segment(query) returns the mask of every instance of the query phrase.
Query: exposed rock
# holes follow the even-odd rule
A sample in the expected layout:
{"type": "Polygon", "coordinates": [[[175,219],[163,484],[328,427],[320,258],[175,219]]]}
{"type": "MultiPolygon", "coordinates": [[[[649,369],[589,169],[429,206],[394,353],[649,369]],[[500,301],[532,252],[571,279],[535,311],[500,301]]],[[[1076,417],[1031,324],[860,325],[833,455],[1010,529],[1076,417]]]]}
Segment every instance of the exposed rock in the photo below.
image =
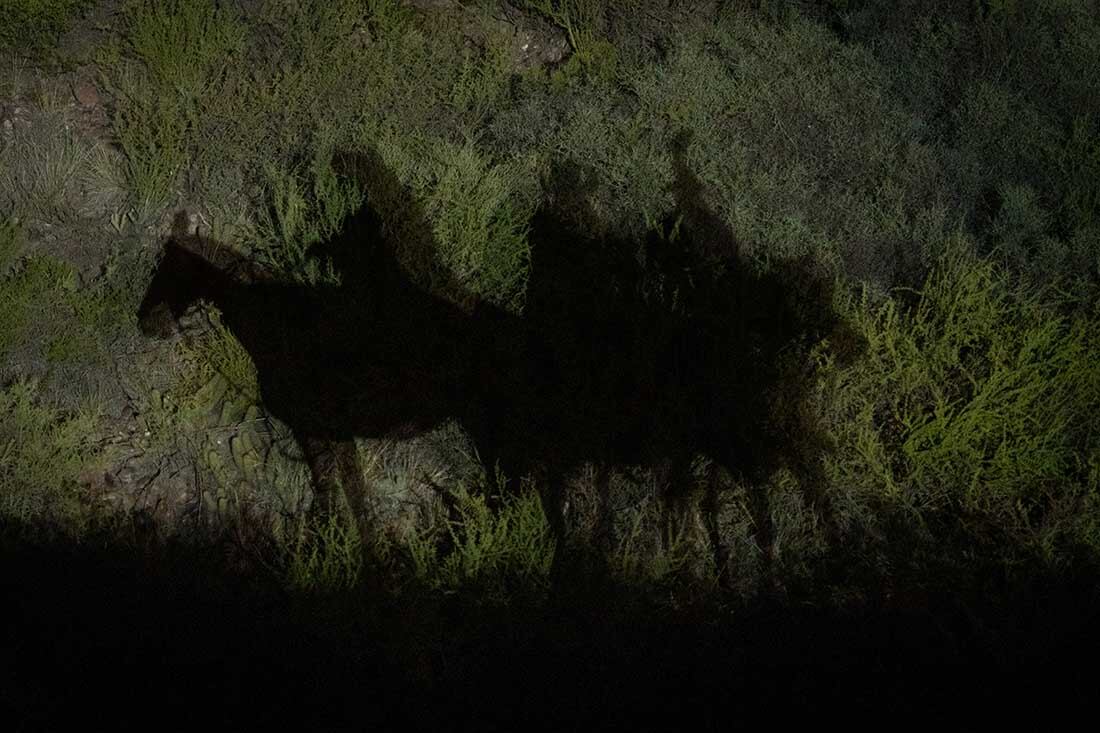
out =
{"type": "Polygon", "coordinates": [[[470,44],[484,49],[493,43],[504,42],[511,69],[517,73],[533,68],[555,65],[566,59],[570,52],[568,41],[564,32],[543,18],[523,11],[508,3],[504,3],[490,15],[478,8],[467,8],[456,0],[406,0],[407,4],[423,12],[448,13],[455,15],[462,33],[470,44]]]}
{"type": "Polygon", "coordinates": [[[555,65],[566,59],[570,52],[568,41],[564,32],[541,17],[525,13],[506,3],[500,13],[496,13],[493,32],[501,34],[508,39],[508,48],[511,65],[514,71],[519,72],[538,67],[555,65]]]}
{"type": "Polygon", "coordinates": [[[539,19],[533,19],[525,16],[515,27],[515,33],[512,43],[513,63],[517,70],[523,70],[535,67],[555,65],[563,61],[570,53],[568,42],[564,32],[539,19]]]}
{"type": "Polygon", "coordinates": [[[79,105],[84,108],[89,109],[100,106],[101,100],[98,90],[94,83],[86,79],[82,79],[73,83],[72,88],[73,95],[79,105]]]}

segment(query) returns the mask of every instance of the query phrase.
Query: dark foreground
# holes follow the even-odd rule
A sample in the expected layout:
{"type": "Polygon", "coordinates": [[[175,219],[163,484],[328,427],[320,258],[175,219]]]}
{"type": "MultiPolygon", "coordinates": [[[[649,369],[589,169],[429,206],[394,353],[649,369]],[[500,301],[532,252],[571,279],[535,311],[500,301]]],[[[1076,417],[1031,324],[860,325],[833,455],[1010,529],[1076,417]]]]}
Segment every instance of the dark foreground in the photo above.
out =
{"type": "Polygon", "coordinates": [[[0,698],[6,730],[55,730],[75,717],[102,729],[121,727],[176,728],[215,722],[219,728],[461,730],[732,730],[747,721],[834,720],[861,728],[939,720],[957,731],[1007,716],[1016,722],[1054,719],[1094,701],[1097,605],[1085,582],[1039,578],[1011,598],[979,605],[947,597],[865,604],[862,610],[842,613],[775,601],[733,614],[711,607],[661,614],[610,592],[557,592],[558,602],[495,610],[410,592],[400,599],[367,590],[329,599],[294,597],[260,575],[231,572],[210,553],[177,548],[149,553],[51,544],[7,542],[2,558],[4,633],[0,698]]]}

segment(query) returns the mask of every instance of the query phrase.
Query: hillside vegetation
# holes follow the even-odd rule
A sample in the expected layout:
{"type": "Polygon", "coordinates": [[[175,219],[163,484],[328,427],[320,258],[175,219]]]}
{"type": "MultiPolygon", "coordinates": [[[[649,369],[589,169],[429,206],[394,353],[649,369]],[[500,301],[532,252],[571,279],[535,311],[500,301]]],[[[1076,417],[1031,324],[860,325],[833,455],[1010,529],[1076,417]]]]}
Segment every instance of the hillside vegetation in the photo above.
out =
{"type": "MultiPolygon", "coordinates": [[[[1082,592],[1075,613],[1092,613],[1100,548],[1100,6],[1091,0],[731,0],[727,2],[564,0],[413,2],[395,0],[8,0],[0,17],[0,508],[5,547],[111,548],[129,558],[187,546],[330,612],[335,629],[365,593],[447,614],[451,604],[496,618],[582,598],[635,613],[729,620],[763,606],[862,614],[870,609],[952,608],[991,649],[1019,632],[1015,602],[1063,582],[1082,592]],[[704,354],[714,384],[751,380],[729,417],[729,439],[659,451],[643,440],[631,461],[588,453],[569,464],[512,454],[479,456],[473,427],[454,420],[418,433],[343,436],[339,488],[363,490],[368,514],[317,512],[322,479],[295,430],[264,409],[264,375],[227,316],[208,301],[186,311],[164,341],[141,335],[136,317],[167,238],[186,237],[294,287],[369,293],[372,274],[331,249],[364,214],[410,284],[456,312],[513,325],[562,307],[562,349],[595,340],[585,324],[632,322],[638,334],[604,336],[656,343],[683,322],[722,335],[704,354]],[[743,324],[719,323],[711,302],[743,304],[743,324]]],[[[425,620],[401,660],[443,655],[425,620]]],[[[594,431],[576,414],[539,446],[594,431]]],[[[477,663],[423,673],[449,685],[477,663]]],[[[680,388],[658,377],[638,390],[680,388]]],[[[516,355],[485,352],[484,364],[516,355]]]]}

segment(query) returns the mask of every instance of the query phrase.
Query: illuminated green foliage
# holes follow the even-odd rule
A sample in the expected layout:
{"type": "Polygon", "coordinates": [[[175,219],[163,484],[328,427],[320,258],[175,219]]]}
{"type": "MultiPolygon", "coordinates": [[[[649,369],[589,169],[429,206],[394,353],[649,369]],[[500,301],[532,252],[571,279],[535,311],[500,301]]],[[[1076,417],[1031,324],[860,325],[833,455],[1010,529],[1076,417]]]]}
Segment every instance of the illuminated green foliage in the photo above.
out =
{"type": "Polygon", "coordinates": [[[967,527],[966,534],[978,544],[992,539],[1007,558],[1035,553],[1050,562],[1065,560],[1079,544],[1095,546],[1097,486],[1094,465],[1100,448],[1097,415],[1100,408],[1100,342],[1097,338],[1100,309],[1068,318],[1043,305],[1038,295],[1013,286],[1011,278],[994,263],[973,259],[964,241],[956,241],[909,308],[896,298],[875,305],[864,295],[844,301],[843,309],[867,344],[866,354],[855,366],[839,368],[823,355],[820,407],[837,450],[826,459],[829,499],[841,532],[884,532],[892,517],[903,516],[907,525],[935,537],[945,524],[967,527]]]}

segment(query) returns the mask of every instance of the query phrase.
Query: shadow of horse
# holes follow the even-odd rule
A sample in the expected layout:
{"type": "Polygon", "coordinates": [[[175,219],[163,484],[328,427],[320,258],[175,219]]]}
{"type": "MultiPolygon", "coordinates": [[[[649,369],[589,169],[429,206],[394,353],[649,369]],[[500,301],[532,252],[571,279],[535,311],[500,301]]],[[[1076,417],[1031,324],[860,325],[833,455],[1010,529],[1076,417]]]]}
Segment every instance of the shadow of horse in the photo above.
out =
{"type": "MultiPolygon", "coordinates": [[[[522,316],[467,297],[454,281],[426,289],[400,263],[396,245],[433,252],[432,228],[414,198],[371,153],[340,157],[340,169],[361,182],[369,200],[338,235],[310,254],[333,264],[340,284],[307,285],[282,281],[230,249],[178,229],[168,241],[140,308],[139,321],[146,335],[165,337],[188,308],[201,299],[213,304],[255,363],[264,408],[291,428],[310,465],[317,507],[329,507],[341,487],[352,510],[362,519],[366,493],[355,458],[354,437],[414,436],[452,418],[464,425],[486,466],[499,466],[508,477],[538,476],[550,520],[560,531],[560,480],[581,464],[661,466],[674,477],[687,477],[693,457],[703,453],[731,472],[755,476],[796,455],[792,441],[812,438],[792,409],[776,413],[776,404],[797,405],[806,384],[787,357],[840,327],[831,310],[831,284],[805,262],[786,264],[760,276],[740,261],[729,229],[702,205],[700,187],[677,154],[677,216],[640,241],[589,238],[556,209],[544,206],[529,224],[530,274],[522,316]],[[378,200],[402,200],[401,208],[383,212],[369,206],[373,193],[378,200]],[[402,231],[409,241],[393,242],[391,231],[402,231]]],[[[555,174],[560,183],[575,172],[563,168],[555,174]]]]}

